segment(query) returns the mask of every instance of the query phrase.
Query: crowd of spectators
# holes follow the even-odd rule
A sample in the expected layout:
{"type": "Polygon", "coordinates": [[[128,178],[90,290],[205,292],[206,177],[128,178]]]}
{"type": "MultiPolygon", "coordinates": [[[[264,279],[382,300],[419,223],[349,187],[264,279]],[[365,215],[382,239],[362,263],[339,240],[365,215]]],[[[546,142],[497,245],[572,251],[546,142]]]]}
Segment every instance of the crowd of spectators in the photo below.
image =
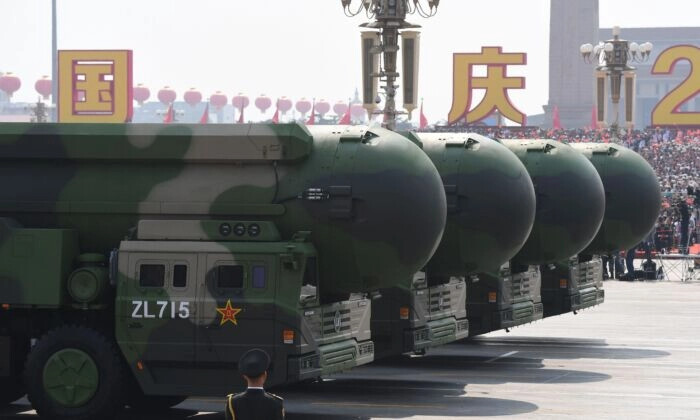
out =
{"type": "Polygon", "coordinates": [[[700,224],[698,220],[700,213],[700,129],[692,130],[661,128],[650,128],[643,130],[633,130],[620,133],[619,138],[614,140],[610,130],[570,129],[545,129],[536,127],[444,126],[435,126],[428,130],[439,132],[475,132],[495,139],[540,138],[552,139],[568,143],[587,142],[616,142],[637,152],[647,160],[654,169],[659,179],[662,196],[662,210],[655,228],[654,247],[658,252],[672,252],[678,249],[686,249],[699,242],[700,236],[700,224]]]}

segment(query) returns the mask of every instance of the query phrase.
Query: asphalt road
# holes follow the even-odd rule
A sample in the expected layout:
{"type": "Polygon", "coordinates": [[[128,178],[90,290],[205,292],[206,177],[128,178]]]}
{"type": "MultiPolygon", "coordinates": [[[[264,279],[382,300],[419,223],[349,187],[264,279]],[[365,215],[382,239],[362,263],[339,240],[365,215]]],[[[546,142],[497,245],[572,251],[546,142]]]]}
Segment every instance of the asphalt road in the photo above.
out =
{"type": "MultiPolygon", "coordinates": [[[[575,315],[569,314],[545,320],[510,331],[493,333],[471,341],[452,344],[433,351],[422,357],[404,358],[372,364],[318,383],[275,390],[286,399],[287,420],[420,419],[446,419],[505,416],[519,418],[599,418],[620,419],[697,418],[700,406],[700,282],[667,282],[605,282],[606,304],[575,315]]],[[[222,419],[223,400],[192,398],[159,418],[165,419],[222,419]]],[[[24,399],[0,412],[1,419],[30,419],[36,417],[24,399]]],[[[136,414],[126,411],[123,419],[138,418],[136,414]]],[[[159,417],[143,416],[151,420],[159,417]]]]}

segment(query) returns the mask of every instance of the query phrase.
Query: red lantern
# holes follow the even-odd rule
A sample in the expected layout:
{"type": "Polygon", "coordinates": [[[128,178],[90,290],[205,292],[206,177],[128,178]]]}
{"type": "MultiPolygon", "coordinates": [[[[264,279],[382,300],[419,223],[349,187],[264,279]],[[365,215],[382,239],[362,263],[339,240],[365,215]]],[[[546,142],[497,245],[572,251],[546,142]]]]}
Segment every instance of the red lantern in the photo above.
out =
{"type": "Polygon", "coordinates": [[[330,111],[330,104],[326,101],[322,99],[322,100],[316,103],[315,106],[315,110],[321,117],[330,111]]]}
{"type": "Polygon", "coordinates": [[[270,98],[265,96],[266,95],[261,95],[260,97],[256,98],[255,102],[255,106],[262,112],[260,113],[265,113],[268,108],[272,105],[272,102],[270,98]]]}
{"type": "Polygon", "coordinates": [[[0,89],[8,95],[8,97],[12,97],[13,93],[17,91],[21,86],[21,80],[16,76],[11,73],[6,73],[0,77],[0,89]]]}
{"type": "Polygon", "coordinates": [[[292,103],[291,99],[288,98],[284,96],[278,100],[277,105],[279,110],[284,114],[289,111],[292,107],[293,103],[292,103]]]}
{"type": "Polygon", "coordinates": [[[222,109],[227,103],[228,101],[227,96],[220,91],[215,91],[217,92],[210,96],[210,103],[218,110],[222,109]]]}
{"type": "Polygon", "coordinates": [[[232,98],[232,105],[240,111],[245,108],[248,107],[250,102],[248,97],[240,93],[232,98]]]}
{"type": "Polygon", "coordinates": [[[201,102],[202,98],[202,94],[194,88],[190,88],[184,95],[184,101],[191,106],[195,106],[201,102]]]}
{"type": "Polygon", "coordinates": [[[37,80],[35,84],[35,88],[38,93],[42,95],[43,99],[48,100],[52,92],[52,82],[49,76],[44,75],[41,79],[37,80]]]}
{"type": "Polygon", "coordinates": [[[337,116],[343,116],[347,111],[348,107],[347,103],[343,102],[344,101],[340,101],[333,105],[333,110],[337,116]]]}
{"type": "Polygon", "coordinates": [[[304,98],[300,99],[302,100],[297,101],[296,106],[296,110],[303,115],[304,115],[310,111],[312,106],[311,102],[307,100],[304,98]]]}
{"type": "Polygon", "coordinates": [[[159,90],[157,97],[160,102],[166,105],[168,105],[172,104],[175,100],[177,95],[175,91],[170,88],[169,86],[165,86],[163,89],[159,90]]]}
{"type": "Polygon", "coordinates": [[[366,115],[366,111],[362,104],[356,103],[358,104],[352,104],[350,110],[352,117],[357,120],[363,120],[366,115]]]}
{"type": "Polygon", "coordinates": [[[133,97],[137,102],[139,105],[143,105],[144,102],[149,99],[150,95],[150,90],[142,84],[138,84],[137,86],[133,88],[133,97]]]}

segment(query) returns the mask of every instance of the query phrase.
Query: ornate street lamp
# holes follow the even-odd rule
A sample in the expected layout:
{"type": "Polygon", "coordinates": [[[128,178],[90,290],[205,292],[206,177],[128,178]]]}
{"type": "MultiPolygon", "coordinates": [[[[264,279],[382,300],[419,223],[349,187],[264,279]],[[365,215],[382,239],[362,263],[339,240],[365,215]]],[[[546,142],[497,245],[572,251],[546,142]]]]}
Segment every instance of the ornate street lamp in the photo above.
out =
{"type": "Polygon", "coordinates": [[[354,17],[363,12],[370,21],[359,26],[373,31],[363,33],[363,102],[366,109],[371,112],[381,100],[374,88],[377,79],[383,83],[382,88],[386,97],[384,110],[378,113],[384,114],[384,127],[393,130],[396,126],[396,116],[405,113],[397,110],[395,101],[396,91],[399,86],[395,83],[399,76],[397,69],[397,61],[399,50],[399,36],[403,36],[404,82],[404,106],[409,112],[415,108],[417,103],[418,33],[414,31],[399,31],[421,27],[405,21],[407,15],[414,14],[427,18],[434,16],[438,11],[439,0],[340,0],[346,17],[354,17]]]}
{"type": "Polygon", "coordinates": [[[605,113],[605,76],[610,78],[611,97],[616,117],[611,125],[615,139],[618,135],[619,123],[619,105],[621,94],[623,75],[625,79],[626,113],[626,121],[631,126],[634,113],[634,81],[636,68],[629,65],[630,62],[645,62],[649,59],[653,46],[649,41],[641,44],[620,39],[620,27],[616,25],[613,29],[613,39],[601,42],[594,46],[589,43],[581,45],[580,52],[584,61],[588,63],[595,63],[597,72],[596,92],[598,108],[598,121],[603,121],[605,113]]]}

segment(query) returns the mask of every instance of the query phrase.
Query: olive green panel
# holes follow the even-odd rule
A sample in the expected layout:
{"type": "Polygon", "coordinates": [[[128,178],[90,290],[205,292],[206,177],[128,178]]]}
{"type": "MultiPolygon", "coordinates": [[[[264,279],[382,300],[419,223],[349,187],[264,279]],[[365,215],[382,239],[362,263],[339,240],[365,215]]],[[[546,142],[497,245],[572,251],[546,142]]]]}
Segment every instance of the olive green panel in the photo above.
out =
{"type": "Polygon", "coordinates": [[[46,136],[63,144],[67,153],[59,155],[51,148],[30,149],[26,147],[0,148],[0,158],[27,159],[47,159],[68,158],[73,160],[128,161],[221,161],[295,161],[305,158],[310,152],[312,145],[311,135],[304,127],[296,123],[288,124],[185,125],[137,124],[53,124],[5,123],[0,125],[0,144],[36,142],[41,143],[46,136]],[[123,147],[125,143],[134,147],[123,147]]]}
{"type": "Polygon", "coordinates": [[[69,229],[31,229],[21,228],[2,218],[0,222],[0,303],[16,306],[42,306],[57,307],[66,303],[67,294],[65,285],[69,274],[73,269],[78,252],[77,232],[69,229]]]}

